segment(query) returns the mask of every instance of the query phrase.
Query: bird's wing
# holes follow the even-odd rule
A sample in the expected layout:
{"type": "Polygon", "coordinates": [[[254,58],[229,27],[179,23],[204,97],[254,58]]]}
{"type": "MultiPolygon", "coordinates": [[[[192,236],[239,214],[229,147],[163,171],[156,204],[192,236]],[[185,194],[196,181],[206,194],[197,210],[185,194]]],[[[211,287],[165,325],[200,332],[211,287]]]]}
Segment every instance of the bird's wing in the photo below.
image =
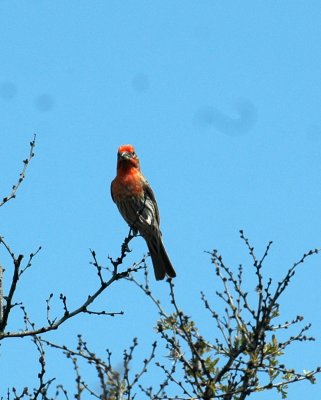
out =
{"type": "Polygon", "coordinates": [[[110,193],[113,201],[115,202],[115,200],[113,196],[113,190],[112,185],[113,187],[114,179],[111,183],[110,188],[110,193]]]}
{"type": "Polygon", "coordinates": [[[155,212],[156,222],[157,220],[158,225],[160,225],[160,217],[158,208],[154,193],[152,189],[148,182],[146,180],[144,187],[144,192],[147,200],[151,200],[154,206],[155,212]]]}

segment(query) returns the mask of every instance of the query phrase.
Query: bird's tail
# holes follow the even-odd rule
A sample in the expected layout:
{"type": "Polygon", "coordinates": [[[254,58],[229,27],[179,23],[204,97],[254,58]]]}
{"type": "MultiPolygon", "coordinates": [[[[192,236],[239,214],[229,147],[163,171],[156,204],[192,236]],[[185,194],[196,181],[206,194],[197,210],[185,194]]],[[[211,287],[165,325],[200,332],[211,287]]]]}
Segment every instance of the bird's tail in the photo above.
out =
{"type": "Polygon", "coordinates": [[[150,240],[146,240],[146,241],[152,261],[156,280],[163,280],[166,275],[172,278],[177,276],[171,262],[166,251],[163,243],[161,237],[154,237],[150,240]]]}

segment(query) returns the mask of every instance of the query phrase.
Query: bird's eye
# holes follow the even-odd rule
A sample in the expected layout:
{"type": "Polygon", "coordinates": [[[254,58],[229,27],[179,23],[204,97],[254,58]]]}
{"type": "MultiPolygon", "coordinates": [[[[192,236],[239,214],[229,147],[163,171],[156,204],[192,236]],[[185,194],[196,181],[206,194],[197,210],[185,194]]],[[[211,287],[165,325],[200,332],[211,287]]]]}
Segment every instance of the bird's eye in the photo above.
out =
{"type": "Polygon", "coordinates": [[[136,154],[133,150],[131,153],[132,158],[133,157],[137,156],[136,155],[136,154]]]}

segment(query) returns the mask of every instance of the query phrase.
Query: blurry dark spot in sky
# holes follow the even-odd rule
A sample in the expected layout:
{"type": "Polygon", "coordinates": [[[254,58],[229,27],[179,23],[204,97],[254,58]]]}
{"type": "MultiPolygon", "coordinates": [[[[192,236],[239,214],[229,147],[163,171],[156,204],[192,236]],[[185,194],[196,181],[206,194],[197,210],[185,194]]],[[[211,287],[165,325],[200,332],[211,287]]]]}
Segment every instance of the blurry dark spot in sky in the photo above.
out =
{"type": "Polygon", "coordinates": [[[248,100],[238,100],[235,106],[237,113],[236,117],[227,115],[215,107],[209,106],[202,106],[196,113],[196,122],[203,127],[212,127],[216,130],[230,136],[236,136],[247,133],[255,124],[257,117],[257,109],[253,103],[248,100]]]}
{"type": "Polygon", "coordinates": [[[141,92],[139,93],[146,92],[149,88],[150,84],[149,79],[147,75],[143,73],[137,73],[133,78],[131,83],[133,88],[136,92],[141,92]]]}
{"type": "Polygon", "coordinates": [[[54,106],[54,101],[53,97],[49,94],[41,94],[35,98],[35,106],[39,111],[44,112],[51,111],[54,106]]]}
{"type": "Polygon", "coordinates": [[[15,84],[11,82],[7,81],[9,82],[3,82],[0,86],[0,96],[4,99],[9,100],[16,96],[17,92],[17,89],[15,84]]]}

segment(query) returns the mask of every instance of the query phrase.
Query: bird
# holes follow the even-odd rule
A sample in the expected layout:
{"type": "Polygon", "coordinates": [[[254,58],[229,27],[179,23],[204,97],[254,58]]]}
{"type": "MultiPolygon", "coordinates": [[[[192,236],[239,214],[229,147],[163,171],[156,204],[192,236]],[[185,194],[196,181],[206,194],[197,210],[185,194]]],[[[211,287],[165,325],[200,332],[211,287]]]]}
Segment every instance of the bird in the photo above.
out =
{"type": "Polygon", "coordinates": [[[132,145],[128,144],[119,146],[117,156],[117,173],[115,178],[111,184],[111,195],[112,199],[116,204],[121,215],[133,231],[140,234],[145,240],[150,254],[154,270],[156,280],[162,280],[167,276],[174,279],[176,274],[163,243],[162,236],[160,229],[160,216],[155,196],[151,187],[146,179],[141,172],[139,159],[132,145]]]}

